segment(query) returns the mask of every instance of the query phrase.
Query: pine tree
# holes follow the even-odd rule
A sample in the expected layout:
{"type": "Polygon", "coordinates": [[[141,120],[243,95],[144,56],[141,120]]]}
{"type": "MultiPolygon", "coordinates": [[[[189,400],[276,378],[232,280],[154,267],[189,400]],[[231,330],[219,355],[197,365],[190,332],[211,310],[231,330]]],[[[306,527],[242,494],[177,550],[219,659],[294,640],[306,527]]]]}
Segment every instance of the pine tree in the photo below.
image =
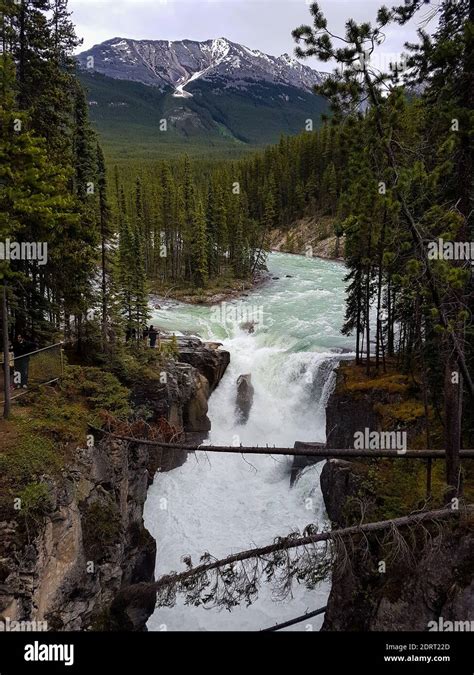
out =
{"type": "Polygon", "coordinates": [[[15,276],[19,283],[14,285],[16,322],[22,329],[35,333],[40,339],[48,327],[48,319],[58,320],[56,308],[48,299],[52,295],[46,292],[46,286],[53,287],[56,303],[62,294],[62,289],[58,287],[55,275],[55,244],[58,230],[69,226],[75,222],[73,201],[67,191],[66,178],[60,169],[48,160],[44,143],[31,130],[28,115],[16,109],[15,70],[11,57],[4,52],[0,58],[0,85],[3,93],[0,109],[0,228],[3,241],[7,238],[13,241],[48,242],[48,264],[40,266],[38,260],[21,260],[2,265],[4,273],[15,276]]]}
{"type": "Polygon", "coordinates": [[[207,285],[208,277],[208,260],[207,256],[208,248],[207,230],[204,209],[201,201],[196,199],[194,205],[193,231],[192,262],[191,268],[193,281],[198,288],[203,288],[207,285]]]}
{"type": "MultiPolygon", "coordinates": [[[[217,238],[217,244],[218,260],[226,262],[228,257],[229,241],[226,207],[222,185],[218,185],[217,190],[215,210],[214,214],[215,220],[215,227],[217,238]]],[[[220,274],[221,270],[220,262],[216,273],[220,274]]]]}
{"type": "Polygon", "coordinates": [[[215,187],[211,182],[208,192],[206,215],[208,240],[208,252],[207,256],[208,260],[208,275],[212,278],[216,277],[219,273],[219,264],[218,229],[219,227],[217,209],[217,197],[215,187]]]}
{"type": "Polygon", "coordinates": [[[244,218],[242,210],[239,210],[236,215],[234,226],[234,233],[232,249],[232,265],[234,273],[237,278],[243,278],[245,275],[245,254],[243,230],[243,222],[244,218]]]}
{"type": "Polygon", "coordinates": [[[97,146],[97,174],[98,180],[99,202],[100,237],[101,255],[101,305],[102,309],[101,324],[102,348],[105,350],[107,346],[107,326],[109,319],[109,296],[108,279],[110,274],[107,249],[113,233],[111,218],[111,210],[108,202],[107,189],[107,183],[105,161],[103,152],[99,144],[97,146]]]}
{"type": "Polygon", "coordinates": [[[149,318],[148,301],[148,290],[145,271],[144,250],[141,231],[136,223],[131,232],[132,238],[132,247],[130,253],[132,266],[132,296],[134,305],[133,310],[137,337],[141,336],[149,318]]]}
{"type": "Polygon", "coordinates": [[[337,203],[337,183],[336,170],[334,162],[330,162],[325,170],[323,174],[321,186],[320,199],[326,213],[333,214],[335,211],[337,203]]]}
{"type": "Polygon", "coordinates": [[[144,256],[142,236],[137,223],[131,224],[127,213],[124,189],[120,188],[119,240],[118,255],[117,284],[121,301],[123,315],[125,322],[125,330],[127,341],[131,340],[139,346],[142,332],[146,325],[148,317],[148,293],[144,262],[144,256]]]}

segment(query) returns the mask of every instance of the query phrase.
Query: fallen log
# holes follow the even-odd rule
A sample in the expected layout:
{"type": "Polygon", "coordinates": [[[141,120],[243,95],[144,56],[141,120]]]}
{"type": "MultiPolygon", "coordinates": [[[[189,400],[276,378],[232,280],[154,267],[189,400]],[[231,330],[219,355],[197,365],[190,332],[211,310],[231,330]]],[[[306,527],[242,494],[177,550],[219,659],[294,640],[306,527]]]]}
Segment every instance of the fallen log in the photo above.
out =
{"type": "MultiPolygon", "coordinates": [[[[168,443],[160,441],[123,436],[89,425],[89,429],[97,433],[108,435],[119,440],[173,450],[186,450],[192,452],[197,451],[214,453],[255,454],[299,456],[318,457],[322,459],[339,458],[389,458],[396,459],[400,458],[415,459],[445,459],[445,451],[426,449],[401,451],[385,450],[333,449],[326,448],[320,443],[308,443],[296,442],[294,447],[252,446],[210,446],[195,444],[180,444],[168,443]]],[[[464,449],[459,452],[460,458],[469,459],[474,459],[474,449],[464,449]]]]}
{"type": "Polygon", "coordinates": [[[367,534],[410,525],[417,525],[424,522],[458,518],[462,515],[469,517],[474,516],[474,505],[465,505],[456,509],[448,507],[436,510],[421,512],[384,521],[372,522],[354,526],[302,536],[291,536],[284,538],[280,538],[273,544],[242,551],[222,559],[217,559],[211,562],[192,567],[183,572],[164,575],[154,582],[142,582],[126,589],[122,592],[156,593],[165,586],[178,584],[195,576],[230,565],[257,557],[262,558],[278,551],[288,550],[326,541],[354,536],[362,533],[367,534]]]}
{"type": "Polygon", "coordinates": [[[259,632],[271,632],[279,630],[302,622],[310,618],[323,614],[326,610],[328,606],[326,606],[319,609],[305,614],[288,621],[263,629],[259,632]]]}

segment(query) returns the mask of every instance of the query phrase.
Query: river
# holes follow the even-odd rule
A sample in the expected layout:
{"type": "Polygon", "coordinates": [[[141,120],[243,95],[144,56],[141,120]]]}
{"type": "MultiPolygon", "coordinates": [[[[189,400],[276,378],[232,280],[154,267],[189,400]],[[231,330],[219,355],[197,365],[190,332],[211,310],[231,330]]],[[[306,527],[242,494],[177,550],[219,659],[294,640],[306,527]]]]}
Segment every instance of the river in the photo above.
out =
{"type": "MultiPolygon", "coordinates": [[[[295,441],[325,441],[325,407],[334,382],[333,368],[338,362],[333,348],[353,348],[352,340],[341,335],[345,306],[345,267],[339,263],[283,254],[271,254],[267,263],[272,276],[279,277],[239,300],[213,308],[172,303],[153,314],[154,324],[176,331],[196,331],[203,339],[220,340],[231,355],[231,363],[222,381],[209,400],[209,416],[212,426],[208,442],[218,445],[257,444],[293,445],[295,441]],[[236,380],[239,375],[250,373],[256,393],[247,424],[239,425],[235,410],[236,380]],[[255,332],[250,335],[238,326],[247,319],[257,321],[255,332]]],[[[302,529],[310,523],[324,524],[326,518],[319,483],[320,464],[307,468],[293,487],[289,487],[290,458],[196,453],[182,466],[170,472],[157,474],[149,492],[145,508],[145,525],[157,542],[156,576],[184,569],[181,557],[190,554],[195,565],[206,550],[217,557],[271,542],[276,537],[302,529]]],[[[263,587],[256,602],[249,607],[241,606],[231,611],[185,606],[180,598],[174,608],[157,608],[148,623],[148,630],[257,630],[295,617],[325,605],[329,584],[310,591],[300,584],[295,587],[291,598],[276,602],[270,587],[263,587]]],[[[317,616],[287,630],[318,630],[323,620],[317,616]]]]}

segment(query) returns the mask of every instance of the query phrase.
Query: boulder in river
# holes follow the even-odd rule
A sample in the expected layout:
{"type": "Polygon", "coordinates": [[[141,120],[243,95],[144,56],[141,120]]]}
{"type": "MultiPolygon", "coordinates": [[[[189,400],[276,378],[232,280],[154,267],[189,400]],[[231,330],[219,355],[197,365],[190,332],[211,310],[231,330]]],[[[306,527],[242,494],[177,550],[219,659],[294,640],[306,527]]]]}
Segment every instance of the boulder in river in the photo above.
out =
{"type": "Polygon", "coordinates": [[[341,347],[335,347],[337,348],[332,348],[329,350],[331,353],[340,354],[349,354],[353,353],[353,350],[347,348],[341,347]]]}
{"type": "Polygon", "coordinates": [[[243,374],[238,377],[237,382],[237,387],[236,406],[239,419],[239,423],[243,424],[243,423],[247,422],[253,402],[254,392],[254,388],[251,381],[251,374],[243,374]]]}
{"type": "Polygon", "coordinates": [[[249,321],[242,323],[240,326],[241,329],[244,330],[250,334],[254,333],[256,324],[255,321],[249,321]]]}

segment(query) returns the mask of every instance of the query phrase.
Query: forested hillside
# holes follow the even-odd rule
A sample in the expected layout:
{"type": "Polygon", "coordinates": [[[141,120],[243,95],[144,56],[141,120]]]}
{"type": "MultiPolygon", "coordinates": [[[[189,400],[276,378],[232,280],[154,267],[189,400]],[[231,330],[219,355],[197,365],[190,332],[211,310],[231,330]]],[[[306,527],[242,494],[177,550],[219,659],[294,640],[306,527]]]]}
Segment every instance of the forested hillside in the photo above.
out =
{"type": "Polygon", "coordinates": [[[77,75],[86,92],[92,124],[100,135],[106,151],[111,160],[123,163],[133,160],[142,162],[155,161],[159,158],[172,158],[184,153],[197,158],[235,158],[277,141],[281,134],[297,134],[304,128],[307,119],[312,119],[318,127],[320,115],[326,108],[324,99],[309,92],[292,86],[267,82],[253,83],[250,89],[218,89],[210,82],[191,82],[187,89],[189,97],[175,97],[170,87],[164,90],[137,82],[113,79],[99,73],[82,70],[77,75]]]}

